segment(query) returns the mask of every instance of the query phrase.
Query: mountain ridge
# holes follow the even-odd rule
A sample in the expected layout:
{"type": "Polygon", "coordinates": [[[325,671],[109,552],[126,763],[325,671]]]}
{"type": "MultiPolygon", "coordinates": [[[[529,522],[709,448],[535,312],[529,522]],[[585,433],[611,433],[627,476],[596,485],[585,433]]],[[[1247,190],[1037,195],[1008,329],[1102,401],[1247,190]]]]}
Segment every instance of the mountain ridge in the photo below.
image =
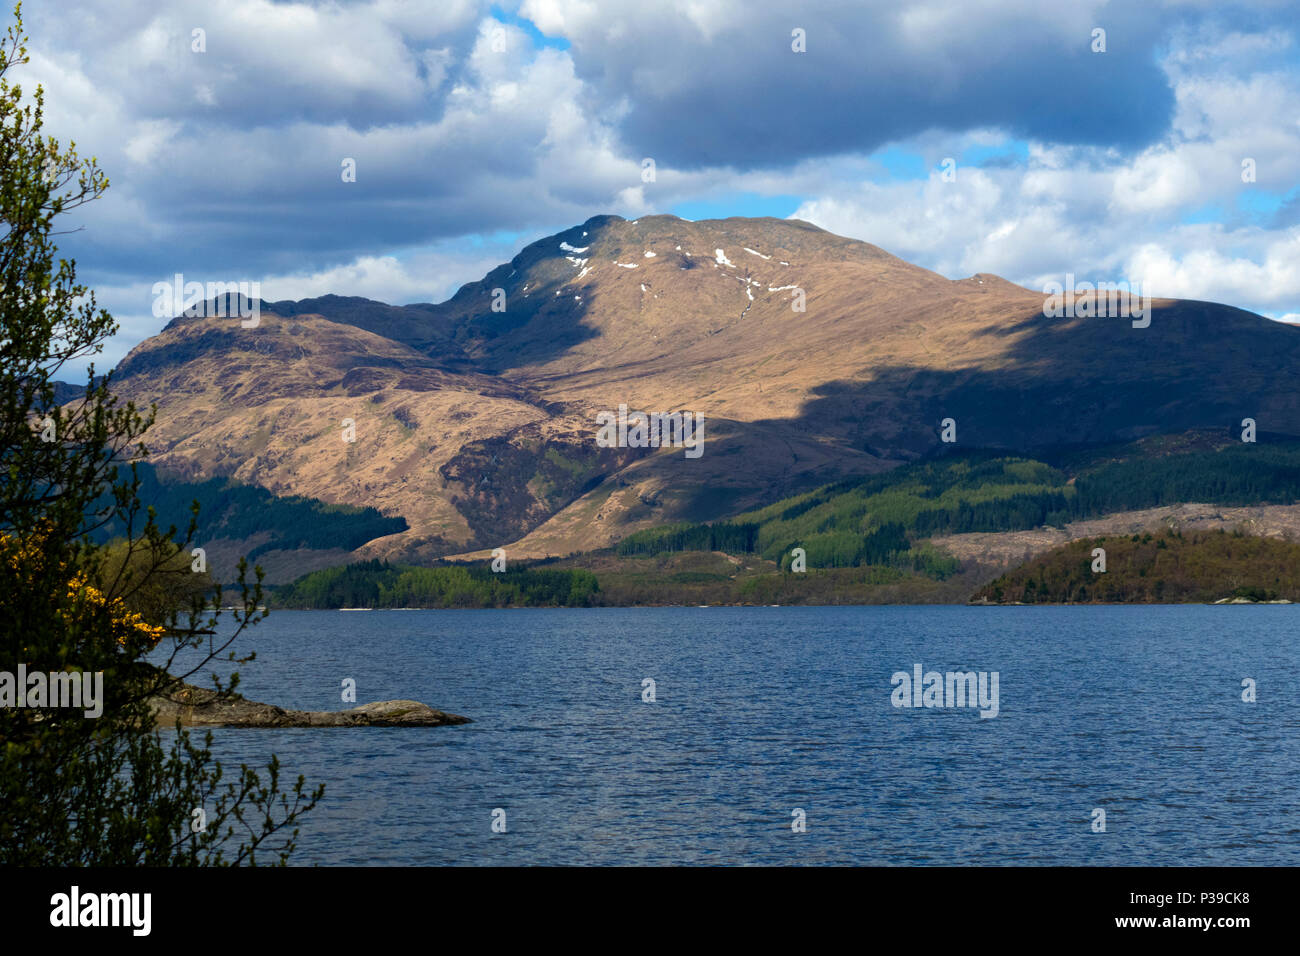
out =
{"type": "Polygon", "coordinates": [[[366,544],[363,557],[435,558],[502,546],[521,557],[558,555],[610,545],[634,530],[667,521],[723,518],[818,483],[882,471],[940,450],[940,421],[955,418],[958,445],[1017,449],[1119,441],[1194,428],[1228,428],[1250,416],[1264,431],[1300,435],[1300,400],[1277,385],[1300,364],[1300,331],[1232,307],[1184,300],[1154,299],[1151,327],[1135,328],[1124,318],[1047,318],[1041,295],[989,274],[950,280],[877,248],[795,220],[598,216],[534,243],[443,302],[396,306],[344,295],[263,303],[259,328],[245,329],[233,319],[177,318],[120,362],[114,386],[137,402],[159,401],[159,420],[148,440],[161,470],[193,479],[223,475],[273,491],[365,506],[408,519],[409,531],[366,544]],[[622,404],[648,411],[693,410],[706,416],[706,453],[696,462],[668,450],[597,448],[594,415],[622,404]],[[356,443],[341,440],[348,418],[354,423],[356,443]]]}

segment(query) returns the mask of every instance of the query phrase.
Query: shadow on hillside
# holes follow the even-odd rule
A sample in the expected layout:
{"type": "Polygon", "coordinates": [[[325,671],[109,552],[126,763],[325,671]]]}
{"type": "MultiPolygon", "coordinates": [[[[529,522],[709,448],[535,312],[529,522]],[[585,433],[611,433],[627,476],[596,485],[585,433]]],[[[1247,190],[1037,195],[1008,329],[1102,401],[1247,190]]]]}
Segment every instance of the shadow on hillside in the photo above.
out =
{"type": "Polygon", "coordinates": [[[1300,371],[1300,330],[1233,308],[1202,302],[1182,302],[1154,310],[1149,328],[1132,328],[1129,318],[1049,319],[1038,313],[1007,329],[1028,333],[1008,350],[1006,368],[942,370],[897,366],[877,367],[870,382],[838,381],[819,387],[793,425],[803,433],[842,437],[854,447],[875,454],[923,455],[939,449],[942,419],[955,419],[957,447],[984,447],[1020,450],[1130,440],[1151,434],[1199,429],[1228,429],[1239,435],[1243,418],[1255,418],[1260,434],[1300,435],[1300,398],[1295,387],[1300,371]]]}

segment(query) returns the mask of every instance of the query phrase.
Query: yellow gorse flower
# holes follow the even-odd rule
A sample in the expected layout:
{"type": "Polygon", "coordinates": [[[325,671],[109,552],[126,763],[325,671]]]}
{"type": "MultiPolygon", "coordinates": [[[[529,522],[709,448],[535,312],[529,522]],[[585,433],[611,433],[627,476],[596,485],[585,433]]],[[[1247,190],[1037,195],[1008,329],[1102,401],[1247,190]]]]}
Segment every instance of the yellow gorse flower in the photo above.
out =
{"type": "Polygon", "coordinates": [[[110,598],[97,588],[86,581],[83,575],[77,574],[69,581],[69,598],[76,598],[79,594],[91,607],[108,612],[111,620],[112,636],[119,645],[125,646],[132,635],[143,638],[151,645],[156,644],[167,632],[167,628],[148,624],[141,615],[128,609],[120,598],[110,598]]]}
{"type": "MultiPolygon", "coordinates": [[[[69,571],[67,581],[67,596],[71,602],[80,602],[82,614],[87,609],[105,615],[109,621],[107,637],[120,646],[126,646],[130,641],[143,639],[147,646],[152,646],[167,634],[167,628],[149,624],[139,613],[131,611],[120,597],[110,597],[92,583],[83,572],[69,570],[65,562],[60,562],[59,570],[69,571]]],[[[6,562],[12,571],[19,572],[24,568],[38,567],[42,569],[49,558],[37,537],[17,547],[11,535],[0,535],[0,550],[5,551],[6,562]]],[[[75,604],[71,607],[65,607],[60,612],[70,624],[73,619],[75,604]]]]}

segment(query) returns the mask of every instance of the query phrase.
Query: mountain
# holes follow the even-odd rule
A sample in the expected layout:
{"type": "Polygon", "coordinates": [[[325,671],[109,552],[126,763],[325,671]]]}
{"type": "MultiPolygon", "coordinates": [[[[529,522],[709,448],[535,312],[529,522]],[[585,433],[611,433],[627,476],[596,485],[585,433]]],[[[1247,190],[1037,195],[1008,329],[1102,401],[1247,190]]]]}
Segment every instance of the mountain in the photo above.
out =
{"type": "Polygon", "coordinates": [[[351,296],[262,303],[260,325],[247,329],[231,318],[177,318],[119,363],[114,386],[126,397],[160,406],[149,444],[161,472],[190,481],[224,476],[280,494],[364,507],[407,520],[408,529],[370,541],[356,555],[414,561],[505,546],[512,558],[564,554],[608,545],[652,524],[724,518],[839,479],[875,474],[941,450],[940,421],[955,418],[957,445],[1025,451],[1120,441],[1193,429],[1239,430],[1242,418],[1254,418],[1262,434],[1300,435],[1300,396],[1288,384],[1300,362],[1300,330],[1227,305],[1155,299],[1149,327],[1135,328],[1128,318],[1045,318],[1043,296],[986,273],[952,281],[878,249],[795,220],[737,218],[696,222],[661,215],[634,221],[604,215],[537,242],[442,303],[396,307],[351,296]],[[646,411],[703,413],[705,452],[691,460],[679,449],[598,448],[595,415],[622,405],[646,411]],[[356,442],[343,441],[344,419],[354,422],[356,442]]]}

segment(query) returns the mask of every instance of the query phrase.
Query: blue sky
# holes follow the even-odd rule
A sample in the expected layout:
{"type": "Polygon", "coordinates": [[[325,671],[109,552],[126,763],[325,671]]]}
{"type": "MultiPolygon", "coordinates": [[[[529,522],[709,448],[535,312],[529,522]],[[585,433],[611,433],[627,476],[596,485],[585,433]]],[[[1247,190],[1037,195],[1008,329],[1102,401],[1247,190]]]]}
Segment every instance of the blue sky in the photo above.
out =
{"type": "Polygon", "coordinates": [[[259,281],[268,300],[338,293],[399,303],[439,301],[537,238],[599,214],[796,217],[867,242],[953,278],[989,271],[1033,288],[1069,273],[1104,281],[1137,280],[1156,294],[1227,302],[1277,318],[1300,319],[1300,3],[1260,0],[1247,4],[1162,0],[1139,4],[1076,0],[921,0],[908,4],[811,0],[796,7],[741,0],[501,0],[357,0],[346,2],[68,0],[27,10],[32,60],[14,79],[46,87],[48,131],[98,157],[113,184],[106,198],[80,211],[63,248],[123,327],[102,358],[110,364],[163,323],[151,314],[152,284],[180,272],[197,281],[259,281]],[[356,182],[342,182],[343,160],[356,160],[356,182]],[[655,181],[640,177],[645,158],[655,160],[655,181]]]}

